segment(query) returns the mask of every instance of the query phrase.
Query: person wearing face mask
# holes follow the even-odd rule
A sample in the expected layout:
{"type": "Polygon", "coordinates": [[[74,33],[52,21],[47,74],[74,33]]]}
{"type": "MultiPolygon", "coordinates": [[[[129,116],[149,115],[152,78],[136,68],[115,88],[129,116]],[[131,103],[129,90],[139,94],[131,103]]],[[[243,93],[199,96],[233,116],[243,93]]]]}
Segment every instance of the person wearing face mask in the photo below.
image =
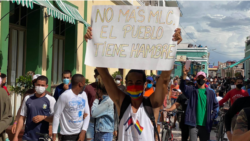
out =
{"type": "Polygon", "coordinates": [[[206,74],[202,71],[197,73],[196,78],[197,82],[197,86],[187,86],[186,83],[185,79],[190,69],[188,70],[185,69],[185,66],[183,66],[183,74],[180,86],[180,88],[184,95],[189,99],[185,115],[185,124],[190,126],[189,128],[190,136],[190,140],[192,141],[196,141],[199,136],[200,141],[205,141],[210,140],[210,134],[212,127],[213,120],[214,120],[217,113],[218,102],[217,102],[214,91],[212,89],[208,88],[205,87],[206,74]]]}
{"type": "MultiPolygon", "coordinates": [[[[15,134],[17,125],[20,115],[22,106],[24,99],[26,96],[34,94],[36,90],[35,89],[35,84],[37,80],[38,77],[42,75],[39,74],[36,74],[32,76],[32,80],[33,88],[26,91],[21,102],[21,106],[19,108],[17,113],[16,118],[13,125],[12,124],[11,130],[12,134],[15,134]]],[[[51,93],[46,90],[45,93],[51,95],[51,93]]],[[[30,70],[29,72],[31,72],[30,70]]]]}
{"type": "Polygon", "coordinates": [[[85,79],[83,75],[79,74],[75,74],[72,78],[72,89],[67,90],[61,94],[55,106],[55,112],[53,120],[53,125],[52,129],[53,135],[53,139],[51,140],[55,141],[57,136],[58,130],[59,122],[60,120],[60,127],[61,141],[84,141],[85,139],[85,135],[89,124],[90,118],[89,106],[87,96],[85,92],[83,91],[85,86],[85,79]],[[86,114],[87,115],[84,119],[82,116],[86,114]]]}
{"type": "Polygon", "coordinates": [[[49,133],[49,125],[53,120],[54,106],[56,102],[54,98],[46,93],[46,91],[45,91],[48,86],[48,80],[46,76],[39,76],[36,81],[35,86],[35,93],[31,95],[26,96],[23,102],[20,115],[18,122],[16,132],[13,141],[18,141],[18,136],[23,126],[24,122],[25,121],[26,121],[25,130],[23,137],[23,141],[38,141],[40,136],[36,134],[39,133],[49,133]]]}
{"type": "Polygon", "coordinates": [[[144,97],[150,97],[154,92],[154,87],[153,86],[154,82],[152,77],[150,76],[149,76],[146,78],[145,89],[144,97]]]}
{"type": "Polygon", "coordinates": [[[71,89],[72,85],[71,84],[71,78],[72,76],[71,71],[67,70],[65,70],[62,74],[63,79],[63,83],[62,83],[56,87],[54,94],[54,97],[56,100],[57,101],[60,95],[66,90],[71,89]]]}
{"type": "Polygon", "coordinates": [[[114,122],[114,104],[113,102],[107,93],[106,89],[100,77],[99,75],[98,80],[98,88],[97,90],[99,98],[97,96],[91,108],[91,114],[93,118],[96,118],[95,127],[95,141],[111,141],[113,140],[114,122]],[[103,122],[104,121],[106,122],[103,122]]]}
{"type": "Polygon", "coordinates": [[[7,78],[6,74],[2,73],[1,76],[1,78],[2,82],[0,83],[2,88],[6,90],[7,94],[10,95],[8,91],[6,85],[5,87],[6,83],[6,78],[7,78]]]}
{"type": "Polygon", "coordinates": [[[126,88],[123,84],[122,86],[122,76],[120,75],[116,75],[115,80],[115,82],[120,90],[126,92],[126,88]]]}
{"type": "MultiPolygon", "coordinates": [[[[144,92],[146,80],[146,76],[145,71],[141,70],[137,70],[131,69],[128,73],[125,78],[126,82],[127,93],[126,94],[118,88],[108,70],[108,68],[102,68],[98,67],[97,69],[102,79],[107,92],[114,103],[116,105],[120,120],[118,140],[121,141],[143,140],[154,141],[155,139],[155,134],[158,138],[159,136],[156,125],[156,120],[154,120],[158,118],[160,108],[163,104],[163,100],[168,90],[168,85],[170,78],[171,70],[167,71],[162,71],[159,79],[157,82],[155,90],[153,94],[148,98],[144,98],[144,92]],[[152,112],[146,112],[150,110],[152,112]]],[[[173,41],[177,41],[177,45],[183,40],[180,33],[181,29],[177,28],[173,36],[173,41]]],[[[91,27],[89,27],[84,37],[86,41],[92,38],[93,33],[91,27]]]]}
{"type": "Polygon", "coordinates": [[[237,78],[236,81],[236,88],[233,89],[226,94],[224,98],[220,101],[219,100],[219,105],[222,106],[223,106],[224,103],[230,99],[231,103],[231,106],[234,102],[234,101],[238,99],[238,98],[245,97],[249,96],[248,92],[244,91],[246,90],[241,89],[243,86],[243,79],[239,78],[237,78]]]}

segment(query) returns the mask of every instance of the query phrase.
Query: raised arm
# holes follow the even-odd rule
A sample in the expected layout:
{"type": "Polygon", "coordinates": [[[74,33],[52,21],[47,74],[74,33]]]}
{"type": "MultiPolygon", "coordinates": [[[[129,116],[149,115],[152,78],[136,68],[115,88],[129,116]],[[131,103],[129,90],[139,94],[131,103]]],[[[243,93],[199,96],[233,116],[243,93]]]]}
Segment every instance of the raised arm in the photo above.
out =
{"type": "Polygon", "coordinates": [[[180,89],[187,98],[189,98],[190,97],[188,92],[188,88],[189,90],[191,86],[187,86],[186,83],[186,81],[185,81],[189,71],[190,71],[190,67],[189,70],[186,70],[185,65],[183,65],[183,69],[182,72],[183,70],[183,75],[181,79],[180,88],[180,89]]]}
{"type": "Polygon", "coordinates": [[[125,93],[118,88],[109,72],[107,68],[97,68],[98,72],[99,73],[101,77],[107,92],[109,96],[115,104],[117,108],[117,112],[120,113],[120,108],[122,104],[123,100],[125,96],[125,93]]]}
{"type": "MultiPolygon", "coordinates": [[[[159,109],[163,104],[164,99],[166,95],[168,92],[168,84],[170,80],[171,71],[173,70],[168,70],[170,71],[162,71],[162,72],[156,84],[156,89],[154,93],[150,96],[150,100],[153,108],[157,108],[159,109]]],[[[181,29],[179,28],[178,27],[175,31],[174,36],[173,34],[173,39],[171,40],[176,41],[177,41],[177,45],[178,44],[182,41],[181,33],[181,29]]],[[[155,111],[156,113],[158,112],[156,111],[155,111]]]]}
{"type": "Polygon", "coordinates": [[[154,93],[150,96],[150,100],[153,108],[158,108],[162,106],[163,104],[164,99],[166,94],[167,94],[168,90],[168,84],[170,80],[171,71],[173,71],[171,70],[169,71],[162,71],[162,72],[156,84],[156,88],[154,93]]]}
{"type": "MultiPolygon", "coordinates": [[[[101,77],[107,92],[112,100],[115,104],[117,109],[117,112],[120,113],[120,108],[122,103],[125,96],[125,93],[120,90],[115,83],[107,68],[97,68],[98,72],[99,73],[101,77]]],[[[87,32],[84,37],[86,42],[89,40],[87,39],[92,39],[92,28],[90,27],[88,27],[87,32]]]]}

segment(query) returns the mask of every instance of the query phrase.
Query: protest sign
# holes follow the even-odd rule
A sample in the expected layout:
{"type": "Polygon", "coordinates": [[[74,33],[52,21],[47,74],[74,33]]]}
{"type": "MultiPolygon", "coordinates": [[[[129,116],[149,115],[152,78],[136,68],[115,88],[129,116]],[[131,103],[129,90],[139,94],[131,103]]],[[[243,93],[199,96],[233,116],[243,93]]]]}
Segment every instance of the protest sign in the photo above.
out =
{"type": "Polygon", "coordinates": [[[93,6],[91,20],[93,39],[88,41],[85,62],[86,65],[97,67],[117,68],[132,69],[155,70],[168,70],[172,69],[174,64],[177,46],[176,42],[172,41],[174,30],[178,27],[179,23],[180,11],[178,7],[155,7],[149,6],[145,7],[131,6],[93,6]]]}

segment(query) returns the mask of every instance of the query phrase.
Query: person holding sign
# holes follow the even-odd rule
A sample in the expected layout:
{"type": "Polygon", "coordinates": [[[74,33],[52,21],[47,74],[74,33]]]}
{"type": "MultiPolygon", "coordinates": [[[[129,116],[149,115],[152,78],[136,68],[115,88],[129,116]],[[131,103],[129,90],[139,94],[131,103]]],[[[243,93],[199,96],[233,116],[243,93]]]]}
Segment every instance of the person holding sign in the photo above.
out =
{"type": "MultiPolygon", "coordinates": [[[[145,140],[151,141],[155,140],[155,136],[158,132],[155,124],[158,117],[160,108],[163,104],[163,101],[168,90],[168,85],[170,78],[171,70],[167,71],[162,71],[161,75],[157,81],[156,88],[153,94],[147,99],[143,97],[144,93],[144,86],[146,82],[146,75],[144,71],[140,70],[130,70],[127,75],[125,80],[127,92],[127,94],[120,90],[117,86],[109,72],[107,68],[103,68],[97,67],[97,69],[103,81],[105,87],[110,97],[116,105],[120,120],[118,140],[121,141],[147,141],[145,140]]],[[[178,45],[182,40],[181,35],[180,36],[181,31],[179,28],[175,30],[173,37],[173,41],[177,41],[178,45]]],[[[89,27],[85,36],[85,40],[92,39],[92,35],[93,35],[91,26],[89,27]]],[[[158,138],[159,141],[159,135],[158,138]]]]}

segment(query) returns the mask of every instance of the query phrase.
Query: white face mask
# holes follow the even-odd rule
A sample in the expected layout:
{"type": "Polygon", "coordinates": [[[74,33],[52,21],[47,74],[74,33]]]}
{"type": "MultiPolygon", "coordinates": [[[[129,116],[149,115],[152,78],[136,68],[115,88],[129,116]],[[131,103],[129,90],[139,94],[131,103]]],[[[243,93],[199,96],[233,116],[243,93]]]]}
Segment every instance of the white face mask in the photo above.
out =
{"type": "Polygon", "coordinates": [[[36,93],[39,94],[43,94],[45,92],[46,88],[41,86],[35,86],[36,93]]]}
{"type": "Polygon", "coordinates": [[[114,81],[117,83],[115,84],[120,84],[122,82],[119,80],[114,81]]]}

